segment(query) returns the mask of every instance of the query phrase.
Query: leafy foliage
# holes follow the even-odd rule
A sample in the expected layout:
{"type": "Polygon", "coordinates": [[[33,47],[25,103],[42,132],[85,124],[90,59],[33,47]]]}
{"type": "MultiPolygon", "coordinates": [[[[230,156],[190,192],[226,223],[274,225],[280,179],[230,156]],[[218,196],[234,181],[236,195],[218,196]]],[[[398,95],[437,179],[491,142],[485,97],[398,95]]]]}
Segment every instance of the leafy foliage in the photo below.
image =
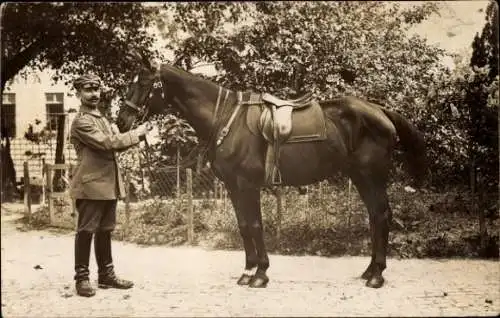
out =
{"type": "MultiPolygon", "coordinates": [[[[219,73],[212,80],[233,89],[269,92],[284,98],[292,98],[311,90],[321,101],[345,94],[363,97],[400,112],[415,123],[426,135],[432,158],[439,158],[444,146],[450,156],[440,160],[453,167],[459,158],[454,156],[460,136],[453,140],[456,130],[446,119],[435,115],[440,111],[437,99],[430,102],[435,109],[429,107],[428,92],[430,86],[444,87],[444,82],[453,81],[445,76],[449,71],[439,61],[448,54],[437,47],[428,44],[418,36],[409,36],[408,31],[413,24],[419,23],[439,8],[433,3],[426,3],[404,9],[395,3],[369,2],[268,2],[244,3],[188,3],[170,4],[165,6],[174,18],[174,27],[164,27],[164,36],[176,39],[171,44],[175,51],[177,64],[188,69],[200,63],[213,62],[219,73]]],[[[435,165],[431,168],[437,173],[440,167],[435,165]]]]}
{"type": "MultiPolygon", "coordinates": [[[[320,100],[346,94],[363,97],[397,111],[413,121],[425,134],[433,183],[437,185],[467,182],[470,141],[469,126],[482,127],[469,113],[466,98],[473,82],[479,80],[481,72],[466,65],[465,61],[432,45],[417,35],[409,36],[410,28],[438,11],[437,3],[425,3],[402,7],[395,3],[369,2],[244,2],[240,3],[181,3],[164,5],[169,16],[173,17],[173,24],[163,23],[161,30],[165,38],[172,39],[169,46],[175,50],[177,65],[190,69],[201,63],[214,63],[218,73],[213,80],[233,89],[269,92],[282,97],[295,97],[306,91],[312,91],[320,100]],[[446,68],[441,62],[446,55],[456,58],[455,69],[446,68]]],[[[491,121],[475,135],[496,140],[491,133],[496,122],[495,107],[498,103],[497,82],[491,81],[482,89],[492,94],[484,94],[492,106],[487,117],[491,121]]],[[[496,40],[498,29],[493,28],[495,6],[489,6],[489,31],[483,31],[482,42],[496,40]]],[[[492,65],[498,65],[491,57],[498,55],[498,46],[488,45],[488,55],[481,58],[492,65]]],[[[497,74],[494,67],[490,67],[488,75],[497,74]]],[[[484,153],[492,147],[478,146],[484,153]]],[[[479,146],[479,141],[471,141],[479,146]]]]}
{"type": "Polygon", "coordinates": [[[480,36],[477,33],[472,44],[473,52],[470,64],[473,71],[465,100],[469,117],[468,133],[471,142],[470,155],[474,167],[478,172],[478,184],[493,191],[497,191],[499,166],[498,147],[498,112],[499,108],[498,87],[499,76],[498,71],[498,5],[494,2],[490,2],[487,8],[486,23],[480,36]]]}
{"type": "Polygon", "coordinates": [[[140,3],[103,3],[31,2],[27,3],[20,2],[3,5],[2,26],[2,92],[6,83],[18,74],[25,75],[33,69],[41,70],[50,67],[56,70],[55,80],[61,80],[66,75],[74,75],[86,72],[94,72],[102,76],[105,82],[111,86],[122,84],[135,68],[134,62],[127,57],[127,52],[133,49],[152,57],[155,53],[151,48],[154,39],[148,34],[147,29],[151,26],[150,19],[157,11],[157,7],[144,5],[140,3]]]}

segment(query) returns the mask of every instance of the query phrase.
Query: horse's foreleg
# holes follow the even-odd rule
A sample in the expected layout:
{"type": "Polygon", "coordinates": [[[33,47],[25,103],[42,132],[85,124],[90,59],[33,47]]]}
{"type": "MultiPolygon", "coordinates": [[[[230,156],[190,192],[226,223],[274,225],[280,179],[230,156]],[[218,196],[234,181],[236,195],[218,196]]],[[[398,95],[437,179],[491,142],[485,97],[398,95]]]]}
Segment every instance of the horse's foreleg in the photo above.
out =
{"type": "Polygon", "coordinates": [[[244,272],[238,280],[237,283],[239,285],[248,285],[254,276],[255,270],[258,264],[258,259],[256,250],[255,246],[250,229],[249,224],[246,219],[243,211],[241,199],[242,196],[239,190],[233,189],[229,191],[229,196],[233,205],[235,211],[239,229],[242,239],[245,252],[245,268],[244,272]]]}
{"type": "Polygon", "coordinates": [[[250,234],[254,242],[257,255],[257,270],[249,283],[250,287],[255,287],[257,288],[266,287],[269,280],[266,274],[266,272],[269,267],[269,260],[264,241],[264,234],[260,203],[260,188],[246,188],[242,193],[241,207],[245,218],[247,220],[250,234]]]}

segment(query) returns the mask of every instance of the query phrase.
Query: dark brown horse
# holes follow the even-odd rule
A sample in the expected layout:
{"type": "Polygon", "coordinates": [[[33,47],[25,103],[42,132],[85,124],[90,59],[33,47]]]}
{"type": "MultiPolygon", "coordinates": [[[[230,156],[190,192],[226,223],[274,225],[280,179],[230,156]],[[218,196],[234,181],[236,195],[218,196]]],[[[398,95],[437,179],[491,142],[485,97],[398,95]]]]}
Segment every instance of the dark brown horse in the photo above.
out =
{"type": "MultiPolygon", "coordinates": [[[[222,87],[212,82],[169,65],[161,65],[158,70],[143,64],[135,82],[130,86],[124,103],[120,109],[117,123],[120,131],[128,131],[137,119],[141,118],[143,111],[155,112],[172,107],[178,110],[196,131],[200,139],[207,143],[208,158],[215,173],[225,184],[235,211],[246,256],[245,270],[237,284],[253,287],[265,287],[270,279],[265,275],[270,263],[264,242],[260,198],[260,189],[265,186],[265,156],[268,143],[262,135],[249,128],[247,115],[250,108],[242,104],[242,94],[222,87]]],[[[284,143],[279,148],[279,163],[282,185],[297,186],[311,184],[325,179],[339,172],[346,174],[356,186],[369,214],[372,248],[371,261],[362,276],[366,281],[366,286],[377,288],[384,284],[382,273],[385,268],[391,213],[386,190],[391,163],[391,157],[398,140],[406,155],[408,172],[415,177],[423,176],[426,170],[424,140],[415,127],[399,114],[356,97],[348,96],[320,102],[324,119],[325,139],[319,141],[284,143]]]]}

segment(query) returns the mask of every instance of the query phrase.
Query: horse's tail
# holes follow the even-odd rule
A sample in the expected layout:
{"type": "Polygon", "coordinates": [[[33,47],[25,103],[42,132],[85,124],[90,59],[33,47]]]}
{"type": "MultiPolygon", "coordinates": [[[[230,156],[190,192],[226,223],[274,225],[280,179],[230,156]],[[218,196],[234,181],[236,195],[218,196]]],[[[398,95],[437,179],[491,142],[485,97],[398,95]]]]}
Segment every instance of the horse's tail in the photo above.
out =
{"type": "Polygon", "coordinates": [[[387,109],[382,108],[383,112],[385,113],[395,126],[399,137],[400,143],[402,146],[405,154],[404,157],[404,164],[405,168],[415,181],[417,185],[420,185],[427,175],[427,165],[428,165],[425,146],[425,141],[422,133],[411,123],[398,113],[387,109]]]}

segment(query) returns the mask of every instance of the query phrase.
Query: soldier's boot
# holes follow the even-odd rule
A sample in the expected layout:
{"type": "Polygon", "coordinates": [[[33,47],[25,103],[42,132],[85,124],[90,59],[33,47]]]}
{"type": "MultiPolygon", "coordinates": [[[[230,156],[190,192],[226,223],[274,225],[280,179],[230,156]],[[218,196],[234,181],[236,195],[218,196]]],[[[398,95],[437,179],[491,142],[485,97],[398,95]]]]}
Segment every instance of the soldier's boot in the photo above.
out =
{"type": "Polygon", "coordinates": [[[101,231],[96,233],[95,237],[94,246],[96,259],[98,267],[98,287],[105,289],[111,288],[124,289],[128,289],[134,286],[133,282],[123,279],[117,277],[115,273],[112,259],[111,242],[111,231],[101,231]]]}
{"type": "Polygon", "coordinates": [[[76,291],[79,296],[90,297],[95,296],[95,291],[92,287],[89,280],[89,264],[90,252],[92,240],[92,233],[83,231],[79,232],[75,235],[75,273],[74,280],[76,281],[75,285],[76,291]]]}

